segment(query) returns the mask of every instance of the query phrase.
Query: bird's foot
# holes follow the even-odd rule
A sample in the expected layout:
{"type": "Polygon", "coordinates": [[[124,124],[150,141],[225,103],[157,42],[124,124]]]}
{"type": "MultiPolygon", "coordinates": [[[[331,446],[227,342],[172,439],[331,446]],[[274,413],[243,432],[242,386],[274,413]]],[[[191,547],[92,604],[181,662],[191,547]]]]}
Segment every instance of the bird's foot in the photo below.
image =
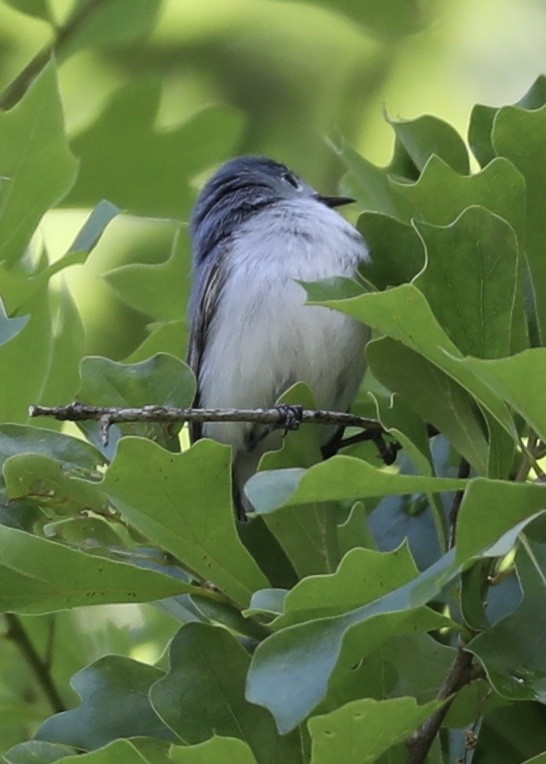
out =
{"type": "Polygon", "coordinates": [[[275,407],[279,415],[279,427],[284,428],[284,436],[290,431],[298,430],[302,422],[303,414],[303,407],[299,405],[280,404],[275,407]]]}

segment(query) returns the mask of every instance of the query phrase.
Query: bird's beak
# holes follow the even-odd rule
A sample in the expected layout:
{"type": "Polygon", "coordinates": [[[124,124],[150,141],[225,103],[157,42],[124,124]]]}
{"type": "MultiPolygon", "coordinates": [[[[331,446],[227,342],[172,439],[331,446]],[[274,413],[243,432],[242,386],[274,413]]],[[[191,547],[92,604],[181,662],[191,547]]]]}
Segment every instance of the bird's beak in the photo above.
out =
{"type": "Polygon", "coordinates": [[[316,193],[315,197],[318,201],[324,203],[327,207],[333,208],[354,202],[355,200],[352,198],[344,196],[324,196],[316,193]]]}

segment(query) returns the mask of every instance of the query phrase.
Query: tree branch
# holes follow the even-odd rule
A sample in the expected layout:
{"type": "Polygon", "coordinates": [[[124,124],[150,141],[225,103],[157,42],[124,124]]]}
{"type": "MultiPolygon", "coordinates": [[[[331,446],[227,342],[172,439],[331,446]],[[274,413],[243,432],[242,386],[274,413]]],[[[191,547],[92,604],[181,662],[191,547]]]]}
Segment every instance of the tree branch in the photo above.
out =
{"type": "Polygon", "coordinates": [[[458,652],[449,672],[437,695],[437,700],[446,700],[446,703],[415,731],[410,738],[406,741],[409,751],[405,764],[424,764],[430,748],[455,698],[457,692],[464,686],[474,680],[484,675],[480,666],[472,667],[473,655],[465,651],[463,647],[459,646],[458,652]]]}
{"type": "Polygon", "coordinates": [[[14,642],[19,648],[25,659],[29,665],[55,713],[66,710],[66,707],[54,682],[50,673],[50,668],[49,663],[41,658],[17,616],[7,612],[4,616],[8,626],[6,637],[14,642]]]}
{"type": "Polygon", "coordinates": [[[31,405],[28,410],[30,417],[49,416],[61,421],[76,421],[91,420],[99,422],[103,431],[103,441],[106,437],[108,428],[114,423],[145,422],[177,423],[184,422],[253,422],[281,427],[293,427],[294,412],[296,411],[297,423],[324,425],[333,425],[341,427],[357,427],[384,435],[385,430],[377,420],[366,418],[343,412],[324,410],[310,410],[287,406],[280,406],[264,409],[216,409],[182,408],[152,405],[141,407],[103,407],[89,406],[79,402],[75,402],[66,406],[50,407],[31,405]]]}
{"type": "Polygon", "coordinates": [[[74,34],[85,22],[90,15],[101,5],[111,0],[91,0],[87,4],[79,7],[70,18],[64,27],[57,30],[54,41],[39,51],[29,63],[25,66],[0,95],[0,109],[7,110],[11,108],[19,101],[42,70],[53,56],[62,54],[65,47],[74,34]]]}

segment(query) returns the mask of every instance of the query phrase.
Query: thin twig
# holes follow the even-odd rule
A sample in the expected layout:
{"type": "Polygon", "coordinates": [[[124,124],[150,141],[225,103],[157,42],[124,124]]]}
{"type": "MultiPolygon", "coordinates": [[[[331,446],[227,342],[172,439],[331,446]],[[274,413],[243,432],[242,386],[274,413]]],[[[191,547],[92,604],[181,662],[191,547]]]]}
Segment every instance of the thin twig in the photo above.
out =
{"type": "Polygon", "coordinates": [[[41,658],[20,621],[16,615],[8,613],[4,615],[8,626],[6,636],[18,646],[25,659],[29,665],[55,713],[66,710],[66,707],[54,682],[50,672],[49,664],[41,658]]]}
{"type": "Polygon", "coordinates": [[[13,107],[22,97],[53,56],[62,56],[64,49],[74,34],[94,11],[101,5],[111,0],[91,0],[85,5],[80,5],[64,26],[57,30],[54,41],[40,50],[5,89],[0,96],[0,109],[7,110],[13,107]]]}
{"type": "MultiPolygon", "coordinates": [[[[66,406],[48,407],[33,405],[29,407],[29,417],[49,416],[61,421],[75,421],[92,420],[100,422],[103,436],[112,423],[145,422],[177,423],[184,422],[250,422],[273,425],[279,427],[286,426],[287,414],[287,407],[282,406],[263,409],[236,409],[232,408],[218,409],[185,408],[151,405],[140,407],[105,407],[89,406],[79,402],[75,402],[66,406]]],[[[356,427],[381,433],[385,432],[382,425],[376,420],[358,416],[344,412],[300,409],[298,413],[299,423],[323,425],[335,425],[341,427],[356,427]]]]}
{"type": "Polygon", "coordinates": [[[472,664],[473,658],[472,654],[459,647],[456,657],[447,676],[442,685],[437,695],[437,700],[445,700],[444,705],[429,718],[422,726],[417,729],[407,741],[409,751],[405,764],[423,764],[426,758],[434,739],[438,733],[441,726],[458,691],[464,686],[474,680],[483,676],[483,672],[479,666],[475,671],[472,664]]]}

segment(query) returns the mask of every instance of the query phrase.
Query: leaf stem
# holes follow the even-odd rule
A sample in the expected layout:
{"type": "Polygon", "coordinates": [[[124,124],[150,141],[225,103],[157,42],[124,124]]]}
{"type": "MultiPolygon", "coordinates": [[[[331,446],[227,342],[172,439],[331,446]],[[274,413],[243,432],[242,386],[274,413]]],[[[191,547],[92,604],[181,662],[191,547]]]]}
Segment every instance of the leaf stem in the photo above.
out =
{"type": "Polygon", "coordinates": [[[442,707],[437,711],[422,725],[413,734],[407,741],[409,752],[404,764],[423,764],[426,758],[434,739],[438,733],[442,724],[457,693],[462,687],[483,675],[481,667],[473,667],[473,654],[466,652],[460,644],[453,664],[437,695],[437,699],[446,701],[442,707]]]}
{"type": "Polygon", "coordinates": [[[53,56],[61,55],[69,40],[95,10],[110,0],[91,0],[86,4],[82,5],[73,13],[64,26],[54,30],[55,37],[52,43],[42,48],[16,76],[0,95],[0,109],[7,110],[11,108],[21,99],[33,82],[53,56]]]}
{"type": "Polygon", "coordinates": [[[55,713],[65,711],[66,707],[54,682],[50,672],[50,666],[49,661],[43,660],[38,653],[20,620],[15,614],[9,613],[4,614],[8,626],[6,637],[11,640],[17,645],[34,674],[37,680],[55,713]]]}

